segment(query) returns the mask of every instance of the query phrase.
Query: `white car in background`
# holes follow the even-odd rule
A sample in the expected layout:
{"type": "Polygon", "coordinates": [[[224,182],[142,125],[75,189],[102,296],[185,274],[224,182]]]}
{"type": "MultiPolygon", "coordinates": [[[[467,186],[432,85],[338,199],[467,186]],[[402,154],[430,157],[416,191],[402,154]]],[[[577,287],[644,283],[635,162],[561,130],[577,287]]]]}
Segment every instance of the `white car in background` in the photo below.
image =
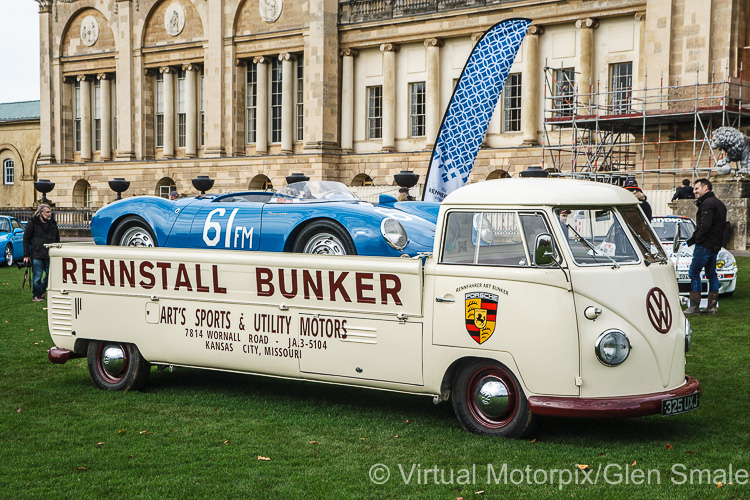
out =
{"type": "MultiPolygon", "coordinates": [[[[665,250],[674,264],[677,272],[679,291],[681,295],[687,295],[690,291],[689,269],[692,261],[694,246],[688,247],[685,241],[692,236],[696,226],[693,220],[687,217],[671,215],[669,216],[653,216],[651,223],[665,250]],[[672,251],[675,234],[679,226],[680,245],[676,254],[672,251]]],[[[716,268],[720,284],[719,294],[728,297],[732,295],[736,286],[738,268],[734,257],[727,249],[723,248],[718,252],[716,268]]],[[[701,288],[702,294],[707,294],[708,282],[703,272],[701,277],[702,283],[701,288]]]]}

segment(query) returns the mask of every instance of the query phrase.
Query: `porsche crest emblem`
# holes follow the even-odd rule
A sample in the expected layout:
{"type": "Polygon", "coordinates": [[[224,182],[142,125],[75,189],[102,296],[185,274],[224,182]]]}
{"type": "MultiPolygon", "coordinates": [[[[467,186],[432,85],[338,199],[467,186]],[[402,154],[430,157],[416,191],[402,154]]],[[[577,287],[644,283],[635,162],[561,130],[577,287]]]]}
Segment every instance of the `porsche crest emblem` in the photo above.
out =
{"type": "Polygon", "coordinates": [[[494,332],[496,319],[498,299],[498,295],[484,292],[465,293],[466,328],[470,335],[478,344],[482,344],[491,337],[494,332]]]}

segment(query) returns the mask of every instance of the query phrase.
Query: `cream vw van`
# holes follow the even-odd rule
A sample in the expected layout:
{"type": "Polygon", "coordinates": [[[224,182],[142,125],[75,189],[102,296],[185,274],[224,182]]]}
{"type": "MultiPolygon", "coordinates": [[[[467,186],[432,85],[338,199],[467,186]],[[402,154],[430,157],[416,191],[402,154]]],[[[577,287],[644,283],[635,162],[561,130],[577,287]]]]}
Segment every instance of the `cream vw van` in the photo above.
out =
{"type": "Polygon", "coordinates": [[[473,184],[455,191],[442,203],[436,229],[434,253],[414,258],[307,255],[216,250],[105,247],[88,245],[56,245],[51,249],[52,267],[49,300],[49,327],[55,346],[48,355],[54,363],[85,355],[93,382],[102,389],[124,390],[144,387],[152,365],[170,365],[231,371],[396,391],[432,396],[436,402],[451,400],[460,424],[471,432],[510,437],[525,436],[539,416],[603,418],[679,414],[699,407],[700,383],[685,374],[685,353],[691,341],[691,328],[680,309],[675,271],[632,195],[621,188],[593,182],[556,179],[506,179],[473,184]]]}

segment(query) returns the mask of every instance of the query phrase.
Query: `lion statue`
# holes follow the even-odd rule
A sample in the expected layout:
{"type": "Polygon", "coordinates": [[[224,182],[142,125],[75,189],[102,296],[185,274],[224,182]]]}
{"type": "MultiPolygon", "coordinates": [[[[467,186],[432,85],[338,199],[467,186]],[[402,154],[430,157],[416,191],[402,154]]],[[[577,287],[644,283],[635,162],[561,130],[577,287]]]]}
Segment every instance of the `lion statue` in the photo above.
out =
{"type": "Polygon", "coordinates": [[[739,173],[750,174],[750,138],[735,128],[725,126],[715,130],[710,143],[711,149],[717,149],[726,153],[726,156],[717,162],[716,171],[717,175],[725,175],[731,173],[732,169],[730,162],[740,162],[739,173]]]}

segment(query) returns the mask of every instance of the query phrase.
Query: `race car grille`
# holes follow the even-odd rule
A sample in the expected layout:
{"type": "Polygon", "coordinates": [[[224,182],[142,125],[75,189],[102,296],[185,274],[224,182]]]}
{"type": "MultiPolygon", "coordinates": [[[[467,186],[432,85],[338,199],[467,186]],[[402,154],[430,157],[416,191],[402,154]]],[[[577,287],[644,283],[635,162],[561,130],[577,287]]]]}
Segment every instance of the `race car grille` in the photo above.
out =
{"type": "Polygon", "coordinates": [[[72,335],[73,303],[73,298],[66,296],[50,296],[50,301],[48,305],[50,311],[49,318],[49,327],[51,335],[72,335]]]}
{"type": "MultiPolygon", "coordinates": [[[[678,283],[679,294],[680,293],[689,293],[691,290],[691,283],[689,282],[680,282],[682,283],[678,283]]],[[[708,283],[706,282],[702,282],[701,285],[701,292],[706,293],[707,291],[708,283]]]]}

